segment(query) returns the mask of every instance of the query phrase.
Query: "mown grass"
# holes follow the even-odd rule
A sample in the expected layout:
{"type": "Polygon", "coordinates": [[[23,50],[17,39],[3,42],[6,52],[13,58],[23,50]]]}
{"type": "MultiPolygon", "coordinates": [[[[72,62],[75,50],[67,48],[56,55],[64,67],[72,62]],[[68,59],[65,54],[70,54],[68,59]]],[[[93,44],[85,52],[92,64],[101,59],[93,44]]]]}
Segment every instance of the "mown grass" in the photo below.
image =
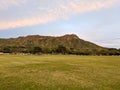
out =
{"type": "Polygon", "coordinates": [[[46,55],[36,56],[30,55],[32,56],[12,55],[0,55],[0,90],[120,90],[120,57],[118,56],[81,56],[63,55],[46,55]]]}

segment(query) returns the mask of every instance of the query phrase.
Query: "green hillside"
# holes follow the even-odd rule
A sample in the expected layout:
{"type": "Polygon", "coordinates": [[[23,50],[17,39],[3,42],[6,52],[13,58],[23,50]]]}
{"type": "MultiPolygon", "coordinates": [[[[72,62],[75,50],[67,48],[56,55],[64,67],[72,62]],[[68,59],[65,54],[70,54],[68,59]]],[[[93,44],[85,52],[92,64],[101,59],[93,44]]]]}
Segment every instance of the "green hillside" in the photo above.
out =
{"type": "MultiPolygon", "coordinates": [[[[64,53],[64,54],[66,53],[75,54],[73,53],[78,54],[93,54],[91,55],[96,54],[94,55],[99,54],[101,54],[101,52],[105,52],[109,49],[107,49],[87,41],[85,41],[81,39],[76,35],[75,34],[71,34],[71,35],[68,34],[63,36],[58,37],[46,36],[33,35],[24,37],[13,38],[7,39],[0,39],[0,50],[4,52],[4,50],[11,52],[34,52],[32,51],[36,48],[37,50],[39,47],[40,51],[40,52],[47,53],[56,53],[56,52],[60,53],[64,53]]],[[[37,52],[39,52],[38,49],[37,52]]]]}

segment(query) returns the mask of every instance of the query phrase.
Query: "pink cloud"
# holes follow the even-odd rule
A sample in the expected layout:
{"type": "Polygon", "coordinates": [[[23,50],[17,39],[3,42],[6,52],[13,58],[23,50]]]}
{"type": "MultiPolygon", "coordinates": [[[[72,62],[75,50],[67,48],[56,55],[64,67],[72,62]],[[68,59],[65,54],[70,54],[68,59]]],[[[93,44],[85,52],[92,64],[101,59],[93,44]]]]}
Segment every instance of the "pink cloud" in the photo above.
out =
{"type": "MultiPolygon", "coordinates": [[[[0,21],[0,28],[1,30],[5,29],[14,28],[22,27],[26,26],[30,26],[38,24],[47,24],[47,23],[55,21],[59,19],[66,19],[66,18],[68,19],[71,15],[75,14],[91,12],[92,11],[96,11],[100,10],[104,8],[108,8],[114,5],[118,1],[116,0],[66,0],[65,4],[63,3],[55,3],[59,5],[56,5],[56,7],[52,8],[46,8],[46,6],[42,7],[40,6],[36,6],[36,11],[38,8],[39,15],[35,15],[31,17],[32,16],[26,16],[23,18],[19,17],[19,19],[0,21]],[[43,13],[39,12],[39,9],[42,9],[40,8],[45,9],[45,13],[43,13]]],[[[11,6],[15,6],[25,3],[25,1],[27,2],[27,0],[11,0],[12,1],[8,0],[0,0],[0,9],[4,9],[7,8],[11,6]]],[[[34,13],[34,11],[31,11],[31,13],[34,13]]],[[[51,0],[51,4],[52,2],[52,0],[51,0]]],[[[38,1],[33,1],[36,2],[38,1]]],[[[59,2],[58,0],[57,2],[59,2]]]]}

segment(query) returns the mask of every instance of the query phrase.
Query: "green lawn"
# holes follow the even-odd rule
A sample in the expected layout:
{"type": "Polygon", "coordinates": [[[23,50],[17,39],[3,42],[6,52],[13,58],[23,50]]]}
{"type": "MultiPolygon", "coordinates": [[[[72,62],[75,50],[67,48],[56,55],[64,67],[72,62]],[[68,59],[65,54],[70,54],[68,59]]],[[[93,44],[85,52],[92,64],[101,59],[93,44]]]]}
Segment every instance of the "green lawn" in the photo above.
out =
{"type": "Polygon", "coordinates": [[[0,55],[0,90],[120,90],[120,56],[81,56],[63,55],[47,55],[35,56],[31,55],[27,56],[17,55],[0,55]]]}

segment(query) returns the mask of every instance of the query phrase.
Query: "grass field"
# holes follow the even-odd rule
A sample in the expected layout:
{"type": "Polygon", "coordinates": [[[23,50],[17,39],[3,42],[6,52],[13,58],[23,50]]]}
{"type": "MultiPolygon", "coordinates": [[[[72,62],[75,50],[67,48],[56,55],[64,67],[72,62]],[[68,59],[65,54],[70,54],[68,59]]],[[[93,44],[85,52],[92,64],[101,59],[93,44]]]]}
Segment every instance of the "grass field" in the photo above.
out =
{"type": "Polygon", "coordinates": [[[120,90],[120,57],[118,56],[109,56],[111,57],[105,56],[82,56],[62,55],[48,55],[34,56],[10,55],[0,55],[0,90],[120,90]]]}

